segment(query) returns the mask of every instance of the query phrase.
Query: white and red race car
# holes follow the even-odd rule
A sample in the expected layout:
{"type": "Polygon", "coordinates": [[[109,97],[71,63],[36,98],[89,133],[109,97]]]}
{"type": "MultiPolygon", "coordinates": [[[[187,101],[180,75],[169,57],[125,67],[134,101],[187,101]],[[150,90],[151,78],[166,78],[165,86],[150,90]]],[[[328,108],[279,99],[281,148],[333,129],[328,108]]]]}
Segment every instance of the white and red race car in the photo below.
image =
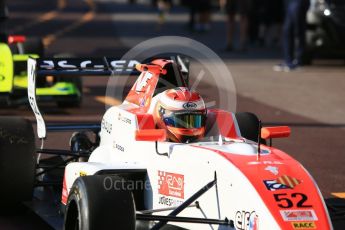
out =
{"type": "MultiPolygon", "coordinates": [[[[77,133],[71,139],[71,151],[40,149],[36,152],[68,156],[63,163],[67,162],[64,171],[61,195],[64,229],[223,229],[251,230],[296,229],[332,229],[331,221],[322,196],[314,180],[305,168],[289,155],[265,143],[269,139],[290,136],[290,127],[261,127],[260,121],[253,113],[234,113],[216,109],[207,110],[205,138],[197,142],[187,143],[174,143],[166,140],[166,131],[156,127],[150,108],[154,102],[156,87],[159,79],[172,75],[168,73],[174,63],[163,59],[155,60],[149,64],[137,64],[136,68],[140,75],[122,104],[107,109],[100,126],[94,125],[46,126],[35,99],[35,77],[46,74],[83,75],[108,74],[113,71],[106,68],[102,70],[83,69],[41,68],[40,60],[30,59],[28,63],[29,81],[28,91],[31,106],[36,115],[39,138],[46,138],[46,130],[84,130],[95,131],[97,138],[92,143],[84,133],[77,133]]],[[[50,173],[44,170],[35,175],[43,178],[39,185],[51,186],[52,182],[44,180],[44,175],[50,173]]]]}

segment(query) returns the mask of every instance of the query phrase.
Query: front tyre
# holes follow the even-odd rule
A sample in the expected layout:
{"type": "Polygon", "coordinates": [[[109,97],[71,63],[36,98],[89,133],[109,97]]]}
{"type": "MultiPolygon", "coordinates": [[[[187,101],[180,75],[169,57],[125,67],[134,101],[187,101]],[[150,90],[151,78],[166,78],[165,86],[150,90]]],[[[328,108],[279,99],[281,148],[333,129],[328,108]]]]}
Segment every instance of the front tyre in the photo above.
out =
{"type": "Polygon", "coordinates": [[[134,200],[131,191],[127,190],[116,189],[116,186],[110,186],[108,185],[123,181],[120,177],[114,176],[105,176],[98,175],[94,176],[89,176],[79,177],[74,183],[70,191],[67,204],[64,226],[64,230],[96,230],[100,229],[104,230],[109,229],[130,230],[135,229],[135,209],[134,200]]]}

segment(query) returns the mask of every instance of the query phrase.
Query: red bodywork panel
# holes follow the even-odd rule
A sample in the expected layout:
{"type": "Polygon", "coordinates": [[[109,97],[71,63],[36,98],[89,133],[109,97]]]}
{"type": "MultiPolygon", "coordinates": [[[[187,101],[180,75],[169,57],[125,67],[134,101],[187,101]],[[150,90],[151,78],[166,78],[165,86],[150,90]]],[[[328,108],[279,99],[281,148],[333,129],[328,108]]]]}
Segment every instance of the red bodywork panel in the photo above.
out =
{"type": "Polygon", "coordinates": [[[141,129],[143,130],[138,130],[136,131],[136,135],[135,137],[137,141],[165,141],[166,139],[166,130],[162,129],[141,129]]]}
{"type": "Polygon", "coordinates": [[[67,204],[68,196],[66,181],[66,172],[65,170],[65,174],[63,178],[63,186],[62,191],[61,202],[64,206],[65,205],[67,204]]]}
{"type": "Polygon", "coordinates": [[[159,78],[167,74],[167,70],[164,69],[165,65],[173,62],[170,60],[158,59],[149,64],[139,64],[135,67],[138,71],[142,72],[126,97],[125,101],[139,106],[139,108],[132,111],[130,111],[135,113],[139,112],[142,113],[146,113],[150,106],[153,95],[154,95],[159,78]]]}
{"type": "Polygon", "coordinates": [[[139,128],[140,129],[154,129],[155,127],[155,125],[153,117],[151,114],[147,114],[140,113],[136,114],[139,128]]]}

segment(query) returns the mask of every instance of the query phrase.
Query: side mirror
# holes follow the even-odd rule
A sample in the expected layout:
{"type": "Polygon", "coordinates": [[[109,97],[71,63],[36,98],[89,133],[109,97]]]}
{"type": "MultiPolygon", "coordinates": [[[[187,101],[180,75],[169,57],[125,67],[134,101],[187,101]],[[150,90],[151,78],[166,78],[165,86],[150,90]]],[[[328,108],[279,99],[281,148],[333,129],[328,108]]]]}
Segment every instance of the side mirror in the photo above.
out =
{"type": "Polygon", "coordinates": [[[265,139],[280,138],[289,137],[291,132],[291,131],[290,127],[286,126],[278,126],[276,127],[265,127],[261,129],[261,138],[265,139]]]}
{"type": "Polygon", "coordinates": [[[141,130],[137,130],[135,134],[135,139],[138,141],[165,141],[166,139],[166,130],[162,129],[143,129],[141,130]]]}

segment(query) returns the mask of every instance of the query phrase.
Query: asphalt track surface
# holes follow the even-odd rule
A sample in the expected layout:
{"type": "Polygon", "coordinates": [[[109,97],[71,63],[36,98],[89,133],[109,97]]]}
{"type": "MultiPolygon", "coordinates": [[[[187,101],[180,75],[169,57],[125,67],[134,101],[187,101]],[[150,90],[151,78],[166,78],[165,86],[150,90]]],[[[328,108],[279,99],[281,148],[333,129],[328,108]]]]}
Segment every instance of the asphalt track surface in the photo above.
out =
{"type": "MultiPolygon", "coordinates": [[[[84,1],[69,1],[67,7],[63,9],[57,9],[55,1],[42,1],[10,0],[9,5],[11,16],[9,23],[9,29],[12,33],[43,37],[46,48],[47,56],[61,54],[79,56],[105,56],[120,57],[135,44],[145,39],[161,35],[173,35],[186,36],[202,42],[219,54],[231,70],[237,89],[237,111],[250,111],[256,113],[265,124],[269,125],[282,124],[290,125],[292,129],[292,134],[290,138],[274,141],[274,146],[278,147],[291,155],[301,162],[311,173],[319,186],[324,197],[335,204],[344,204],[343,200],[335,198],[331,193],[338,193],[338,196],[344,196],[345,188],[345,155],[344,151],[345,117],[340,117],[345,112],[341,109],[345,93],[334,96],[340,100],[330,100],[328,95],[305,95],[305,105],[300,105],[298,101],[289,104],[279,103],[277,97],[283,97],[289,98],[289,94],[284,96],[284,89],[280,90],[275,87],[269,90],[264,87],[273,82],[267,75],[275,75],[272,71],[267,70],[278,61],[279,53],[276,49],[264,49],[254,48],[246,53],[227,53],[223,52],[224,37],[191,33],[184,28],[185,15],[183,10],[174,12],[177,16],[172,15],[172,20],[158,29],[155,10],[146,5],[130,6],[109,1],[97,1],[97,12],[91,12],[84,1]],[[328,111],[329,116],[315,113],[318,104],[323,103],[323,98],[327,102],[323,108],[328,111]]],[[[61,109],[49,104],[43,106],[43,112],[47,118],[48,122],[92,122],[99,123],[105,110],[105,101],[110,104],[119,103],[118,99],[109,100],[105,96],[108,79],[88,78],[84,80],[84,98],[82,106],[77,109],[61,109]]],[[[39,217],[26,210],[21,216],[14,216],[8,215],[0,217],[0,229],[50,229],[39,217]]],[[[316,77],[321,70],[327,72],[329,79],[337,79],[341,75],[345,77],[343,63],[325,61],[322,65],[309,67],[304,71],[286,74],[281,78],[290,78],[306,79],[312,72],[316,77]]],[[[67,148],[70,133],[50,134],[44,146],[51,148],[67,148]]],[[[0,108],[0,115],[15,115],[27,117],[34,122],[33,115],[27,106],[22,106],[15,108],[0,108]]],[[[220,34],[225,26],[219,17],[215,15],[212,33],[220,34]]],[[[200,88],[205,90],[205,98],[210,98],[219,92],[212,91],[212,84],[202,83],[200,88]]],[[[336,90],[337,83],[322,84],[322,80],[319,84],[326,88],[329,94],[336,90]]],[[[335,229],[345,229],[344,220],[333,220],[335,229]]],[[[291,94],[298,94],[299,79],[289,89],[291,94]]]]}

